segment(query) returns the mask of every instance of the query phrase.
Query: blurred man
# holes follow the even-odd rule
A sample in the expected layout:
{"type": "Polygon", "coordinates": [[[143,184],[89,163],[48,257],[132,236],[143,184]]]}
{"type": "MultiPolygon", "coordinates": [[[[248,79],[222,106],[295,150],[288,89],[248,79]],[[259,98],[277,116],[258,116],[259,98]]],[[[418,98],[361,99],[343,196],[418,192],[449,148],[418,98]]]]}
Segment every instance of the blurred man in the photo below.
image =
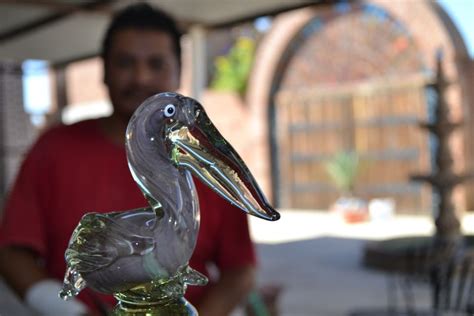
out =
{"type": "MultiPolygon", "coordinates": [[[[134,111],[147,97],[160,92],[177,90],[179,82],[181,48],[180,43],[180,34],[173,20],[168,15],[145,4],[135,4],[116,14],[103,40],[104,83],[107,87],[114,112],[110,117],[80,122],[72,125],[55,127],[44,133],[31,149],[22,166],[6,205],[0,229],[0,273],[16,293],[33,309],[42,314],[55,315],[72,315],[104,313],[114,304],[114,298],[86,290],[79,295],[79,299],[66,302],[59,300],[58,296],[65,270],[64,252],[72,232],[82,216],[88,211],[107,212],[142,207],[148,205],[132,178],[128,169],[124,145],[124,136],[128,121],[134,111]]],[[[255,254],[249,235],[246,216],[208,189],[196,182],[201,206],[201,227],[195,252],[190,262],[191,266],[209,276],[208,265],[216,265],[220,276],[206,287],[189,287],[187,297],[198,309],[202,315],[226,315],[244,298],[253,286],[254,278],[255,254]]]]}

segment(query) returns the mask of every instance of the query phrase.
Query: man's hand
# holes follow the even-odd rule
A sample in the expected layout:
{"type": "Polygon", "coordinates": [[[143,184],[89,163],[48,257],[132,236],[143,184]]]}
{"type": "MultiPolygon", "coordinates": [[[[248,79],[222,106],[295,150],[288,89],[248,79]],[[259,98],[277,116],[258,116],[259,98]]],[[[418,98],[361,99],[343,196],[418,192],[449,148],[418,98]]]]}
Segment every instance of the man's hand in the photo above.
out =
{"type": "Polygon", "coordinates": [[[38,257],[31,251],[25,248],[15,247],[0,248],[0,275],[2,275],[7,283],[26,304],[33,310],[40,315],[85,315],[88,313],[87,308],[82,302],[75,300],[64,302],[57,296],[61,287],[61,282],[56,280],[48,279],[47,273],[39,263],[38,257]]]}
{"type": "Polygon", "coordinates": [[[220,316],[229,315],[247,296],[254,287],[255,277],[255,268],[250,266],[248,267],[244,267],[222,271],[218,282],[211,287],[199,306],[196,306],[200,315],[211,316],[220,316]]]}
{"type": "Polygon", "coordinates": [[[41,315],[54,315],[75,316],[88,315],[87,306],[75,298],[65,301],[59,298],[58,294],[62,287],[61,282],[53,279],[44,279],[32,285],[28,290],[25,296],[25,301],[30,308],[41,315]]]}

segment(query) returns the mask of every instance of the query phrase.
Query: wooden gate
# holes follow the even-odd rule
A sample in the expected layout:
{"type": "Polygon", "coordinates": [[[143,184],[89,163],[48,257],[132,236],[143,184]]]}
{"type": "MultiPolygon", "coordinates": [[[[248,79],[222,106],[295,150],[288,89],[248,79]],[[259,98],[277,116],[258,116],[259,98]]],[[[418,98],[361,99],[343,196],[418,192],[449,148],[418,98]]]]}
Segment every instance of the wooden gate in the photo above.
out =
{"type": "Polygon", "coordinates": [[[418,127],[418,123],[427,117],[427,105],[425,99],[425,81],[418,77],[413,79],[395,82],[382,81],[339,87],[329,87],[300,91],[278,91],[275,97],[274,120],[273,128],[275,161],[274,170],[274,178],[277,182],[277,202],[281,208],[326,209],[336,200],[339,194],[331,182],[324,167],[326,161],[340,151],[356,151],[364,164],[356,183],[356,194],[362,198],[391,197],[395,199],[398,211],[425,212],[430,207],[431,195],[429,189],[409,181],[410,174],[430,171],[429,134],[418,127]]]}

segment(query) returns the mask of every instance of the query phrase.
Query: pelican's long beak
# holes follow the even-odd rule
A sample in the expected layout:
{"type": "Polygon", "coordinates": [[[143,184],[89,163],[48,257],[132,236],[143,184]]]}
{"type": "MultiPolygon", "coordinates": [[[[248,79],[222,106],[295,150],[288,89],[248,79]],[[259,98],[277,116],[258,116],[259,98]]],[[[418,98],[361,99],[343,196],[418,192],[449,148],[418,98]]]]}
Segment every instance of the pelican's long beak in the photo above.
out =
{"type": "Polygon", "coordinates": [[[245,164],[236,152],[217,130],[207,116],[203,109],[199,106],[194,112],[194,124],[188,127],[177,122],[174,126],[170,126],[167,136],[171,151],[171,158],[176,165],[191,171],[194,175],[227,200],[249,214],[268,220],[273,221],[280,219],[280,214],[270,206],[254,178],[245,164]]]}

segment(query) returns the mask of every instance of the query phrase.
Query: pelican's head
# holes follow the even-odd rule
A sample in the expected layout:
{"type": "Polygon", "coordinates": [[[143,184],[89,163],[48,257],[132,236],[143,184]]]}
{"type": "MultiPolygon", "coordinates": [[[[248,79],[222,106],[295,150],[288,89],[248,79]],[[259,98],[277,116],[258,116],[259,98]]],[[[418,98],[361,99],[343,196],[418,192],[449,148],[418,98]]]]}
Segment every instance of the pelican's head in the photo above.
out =
{"type": "Polygon", "coordinates": [[[268,203],[261,190],[245,164],[236,152],[217,130],[208,117],[201,104],[191,98],[175,93],[168,92],[155,95],[146,100],[136,111],[129,123],[126,136],[127,155],[132,174],[146,196],[163,204],[163,200],[173,209],[180,208],[180,198],[173,199],[174,194],[167,192],[162,192],[164,183],[169,183],[179,178],[178,174],[188,171],[224,198],[249,214],[268,220],[277,220],[281,216],[268,203]]]}

